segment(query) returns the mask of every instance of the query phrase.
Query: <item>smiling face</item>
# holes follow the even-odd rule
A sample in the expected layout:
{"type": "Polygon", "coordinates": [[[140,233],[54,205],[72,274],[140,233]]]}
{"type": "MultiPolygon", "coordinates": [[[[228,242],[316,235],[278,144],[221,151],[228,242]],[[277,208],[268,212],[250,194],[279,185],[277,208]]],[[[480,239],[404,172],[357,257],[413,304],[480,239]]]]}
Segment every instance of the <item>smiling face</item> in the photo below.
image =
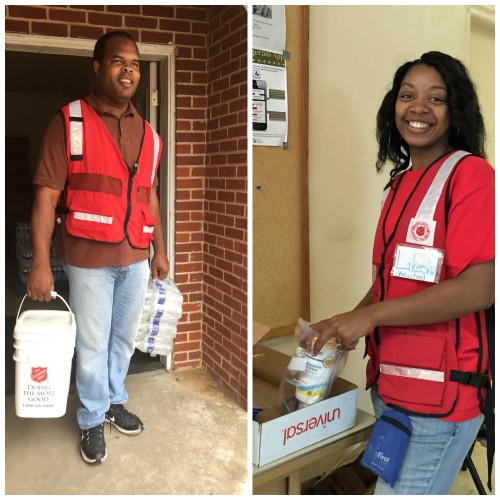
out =
{"type": "Polygon", "coordinates": [[[409,147],[414,169],[426,167],[440,156],[450,149],[448,141],[450,123],[447,100],[447,87],[441,75],[434,67],[422,64],[411,67],[403,79],[398,95],[395,108],[395,121],[399,132],[409,147]]]}
{"type": "Polygon", "coordinates": [[[109,107],[119,109],[127,106],[129,101],[136,92],[140,79],[140,57],[136,46],[133,41],[123,37],[117,36],[109,39],[102,61],[94,60],[94,70],[97,78],[96,85],[96,94],[106,101],[109,107]]]}

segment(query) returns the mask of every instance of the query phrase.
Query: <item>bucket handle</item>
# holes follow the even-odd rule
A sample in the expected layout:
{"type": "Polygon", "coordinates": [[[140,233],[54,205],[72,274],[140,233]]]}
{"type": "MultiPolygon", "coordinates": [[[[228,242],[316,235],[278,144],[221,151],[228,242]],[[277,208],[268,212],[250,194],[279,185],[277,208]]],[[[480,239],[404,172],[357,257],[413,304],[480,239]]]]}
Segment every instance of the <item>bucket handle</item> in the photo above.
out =
{"type": "MultiPolygon", "coordinates": [[[[55,298],[58,298],[63,301],[66,306],[70,312],[72,312],[70,307],[65,299],[55,291],[51,291],[51,296],[55,298]]],[[[21,309],[25,300],[28,296],[27,293],[23,298],[19,307],[17,316],[16,320],[19,319],[19,314],[20,316],[21,309]]]]}

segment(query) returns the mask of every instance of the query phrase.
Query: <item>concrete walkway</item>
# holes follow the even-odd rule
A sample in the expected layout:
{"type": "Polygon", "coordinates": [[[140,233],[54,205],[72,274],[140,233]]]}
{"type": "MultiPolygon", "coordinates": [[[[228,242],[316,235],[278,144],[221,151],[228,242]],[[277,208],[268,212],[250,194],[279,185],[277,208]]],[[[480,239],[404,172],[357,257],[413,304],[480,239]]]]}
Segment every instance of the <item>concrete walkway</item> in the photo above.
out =
{"type": "Polygon", "coordinates": [[[56,419],[31,419],[16,417],[14,396],[6,397],[5,432],[5,494],[74,495],[120,494],[125,495],[235,495],[252,493],[248,480],[247,439],[247,413],[221,391],[217,384],[203,370],[183,371],[178,373],[156,370],[128,376],[126,382],[130,400],[127,408],[140,416],[146,426],[144,432],[137,436],[126,436],[107,425],[105,429],[108,457],[101,465],[88,465],[81,459],[79,447],[80,432],[74,418],[78,402],[75,387],[71,386],[66,415],[56,419]]]}

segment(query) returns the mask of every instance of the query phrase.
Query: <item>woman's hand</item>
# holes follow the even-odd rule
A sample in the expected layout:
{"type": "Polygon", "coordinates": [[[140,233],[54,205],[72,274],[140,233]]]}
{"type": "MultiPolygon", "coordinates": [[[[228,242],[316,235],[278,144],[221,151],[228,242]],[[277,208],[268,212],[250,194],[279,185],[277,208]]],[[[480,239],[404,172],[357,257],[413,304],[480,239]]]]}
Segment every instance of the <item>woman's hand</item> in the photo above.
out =
{"type": "Polygon", "coordinates": [[[318,354],[321,350],[326,342],[334,339],[339,347],[345,350],[354,350],[360,339],[368,334],[373,330],[374,326],[371,316],[371,306],[364,306],[356,309],[352,311],[340,314],[311,325],[312,329],[320,334],[313,347],[313,355],[318,354]]]}
{"type": "Polygon", "coordinates": [[[495,263],[493,260],[477,264],[470,265],[454,278],[446,280],[413,294],[367,305],[370,293],[363,300],[353,311],[337,315],[310,326],[320,334],[313,349],[313,354],[317,354],[321,349],[326,341],[333,339],[346,350],[354,349],[359,339],[368,334],[377,326],[402,326],[427,325],[451,320],[490,307],[494,300],[495,284],[494,276],[495,263]]]}

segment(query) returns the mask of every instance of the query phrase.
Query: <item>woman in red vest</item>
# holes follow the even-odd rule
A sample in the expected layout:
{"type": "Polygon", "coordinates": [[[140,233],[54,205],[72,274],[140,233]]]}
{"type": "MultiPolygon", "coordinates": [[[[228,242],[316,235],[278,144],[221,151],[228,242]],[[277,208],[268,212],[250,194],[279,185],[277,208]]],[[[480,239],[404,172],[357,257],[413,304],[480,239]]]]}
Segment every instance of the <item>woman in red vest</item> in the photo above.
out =
{"type": "Polygon", "coordinates": [[[373,255],[373,286],[354,310],[322,321],[312,326],[321,334],[313,350],[318,353],[326,340],[335,338],[338,346],[348,350],[355,348],[360,338],[365,337],[368,356],[367,378],[377,418],[385,409],[396,409],[410,416],[413,432],[394,488],[379,478],[375,494],[448,494],[483,421],[482,411],[489,374],[489,363],[485,313],[494,302],[494,171],[484,158],[484,125],[475,89],[466,69],[460,61],[440,52],[429,52],[399,68],[395,74],[392,87],[383,100],[377,116],[378,172],[387,162],[393,165],[375,237],[373,255]]]}

